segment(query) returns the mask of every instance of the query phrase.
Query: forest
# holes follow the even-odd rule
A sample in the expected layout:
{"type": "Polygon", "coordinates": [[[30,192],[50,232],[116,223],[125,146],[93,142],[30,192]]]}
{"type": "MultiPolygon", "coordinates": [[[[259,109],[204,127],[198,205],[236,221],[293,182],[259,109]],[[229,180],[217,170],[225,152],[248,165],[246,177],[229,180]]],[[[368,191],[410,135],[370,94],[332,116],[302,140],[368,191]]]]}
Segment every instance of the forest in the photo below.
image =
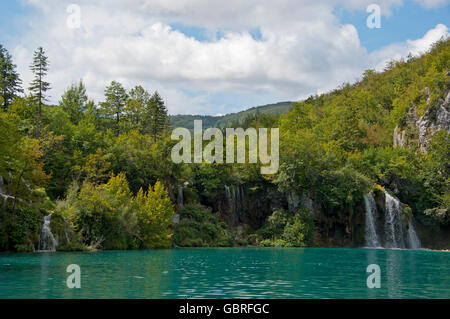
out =
{"type": "Polygon", "coordinates": [[[172,127],[163,96],[139,85],[127,90],[120,82],[113,81],[105,88],[103,102],[88,98],[83,81],[70,83],[56,106],[47,102],[52,84],[45,81],[52,64],[42,47],[35,51],[30,69],[34,76],[32,83],[22,83],[11,54],[0,44],[0,251],[28,252],[38,250],[43,217],[51,213],[51,229],[58,243],[56,250],[64,251],[107,249],[139,249],[177,247],[270,246],[285,247],[357,247],[363,245],[364,194],[387,190],[405,205],[405,213],[414,216],[422,243],[429,248],[442,249],[450,247],[450,112],[450,40],[440,40],[427,53],[388,63],[382,73],[367,69],[355,84],[344,83],[333,91],[293,103],[286,114],[268,114],[253,112],[226,125],[230,127],[280,128],[280,164],[277,174],[260,175],[261,164],[175,163],[171,160],[171,151],[176,142],[171,139],[172,127]]]}

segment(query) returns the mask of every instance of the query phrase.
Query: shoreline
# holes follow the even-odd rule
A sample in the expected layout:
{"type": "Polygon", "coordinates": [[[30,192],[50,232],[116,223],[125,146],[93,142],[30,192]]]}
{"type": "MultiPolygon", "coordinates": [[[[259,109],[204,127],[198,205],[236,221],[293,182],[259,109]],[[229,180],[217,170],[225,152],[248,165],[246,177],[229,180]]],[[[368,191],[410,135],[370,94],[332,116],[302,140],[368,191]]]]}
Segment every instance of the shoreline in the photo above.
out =
{"type": "Polygon", "coordinates": [[[271,249],[269,248],[284,249],[288,250],[291,249],[334,249],[357,250],[369,250],[402,251],[422,251],[445,252],[450,252],[450,249],[431,249],[427,248],[415,249],[387,248],[358,247],[291,247],[279,247],[271,246],[273,247],[263,246],[230,246],[228,247],[170,247],[164,248],[142,249],[126,249],[122,250],[108,249],[97,249],[75,250],[67,250],[45,251],[20,252],[10,251],[0,251],[0,256],[3,254],[26,254],[59,253],[92,253],[108,251],[118,251],[122,252],[127,251],[156,251],[161,250],[194,249],[223,249],[238,248],[236,249],[254,248],[271,249]]]}

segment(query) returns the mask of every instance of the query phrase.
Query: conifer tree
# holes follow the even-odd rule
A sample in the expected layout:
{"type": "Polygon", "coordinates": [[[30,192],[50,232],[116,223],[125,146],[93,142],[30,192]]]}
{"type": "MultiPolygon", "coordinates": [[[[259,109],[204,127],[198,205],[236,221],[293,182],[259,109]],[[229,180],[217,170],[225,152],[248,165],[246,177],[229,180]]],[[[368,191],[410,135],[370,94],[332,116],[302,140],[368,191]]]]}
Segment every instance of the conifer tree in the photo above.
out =
{"type": "Polygon", "coordinates": [[[42,109],[42,105],[46,100],[45,94],[50,88],[50,84],[43,79],[47,75],[48,67],[48,59],[42,47],[39,47],[34,53],[33,57],[33,61],[30,67],[30,69],[34,75],[34,77],[31,83],[29,89],[35,102],[38,103],[37,121],[36,130],[36,135],[38,139],[40,136],[41,125],[42,109]]]}
{"type": "Polygon", "coordinates": [[[17,97],[17,93],[22,92],[21,84],[22,82],[19,75],[16,71],[16,65],[12,62],[12,58],[8,51],[0,43],[0,96],[2,101],[2,105],[5,111],[13,99],[17,97]]]}
{"type": "Polygon", "coordinates": [[[127,95],[126,91],[120,83],[113,80],[110,85],[105,89],[105,102],[100,104],[105,116],[110,119],[114,120],[114,124],[113,126],[117,137],[120,134],[121,118],[124,113],[127,99],[127,95]]]}
{"type": "Polygon", "coordinates": [[[167,109],[163,100],[156,90],[149,101],[148,109],[151,116],[151,121],[149,127],[149,133],[153,136],[155,143],[158,136],[163,135],[168,125],[168,120],[167,109]]]}

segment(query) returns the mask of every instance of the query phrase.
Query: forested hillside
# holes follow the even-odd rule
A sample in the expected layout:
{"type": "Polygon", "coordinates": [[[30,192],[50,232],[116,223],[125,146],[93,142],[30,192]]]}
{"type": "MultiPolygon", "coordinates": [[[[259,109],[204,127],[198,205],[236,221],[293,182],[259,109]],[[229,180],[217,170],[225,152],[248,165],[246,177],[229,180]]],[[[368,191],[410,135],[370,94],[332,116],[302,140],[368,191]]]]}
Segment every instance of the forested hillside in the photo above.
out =
{"type": "Polygon", "coordinates": [[[224,127],[232,125],[240,125],[245,122],[255,118],[263,114],[283,114],[288,112],[292,106],[291,102],[278,102],[280,103],[271,104],[250,108],[240,112],[227,114],[222,116],[213,116],[191,115],[171,115],[169,118],[173,127],[182,127],[190,129],[193,129],[193,120],[202,120],[203,128],[216,127],[224,127]]]}
{"type": "MultiPolygon", "coordinates": [[[[90,101],[82,82],[70,84],[57,105],[48,105],[46,99],[52,83],[45,83],[46,72],[51,72],[51,64],[40,47],[35,53],[32,70],[36,74],[28,94],[22,93],[28,85],[21,82],[11,56],[5,48],[0,47],[0,194],[0,250],[17,251],[32,251],[39,248],[39,237],[44,215],[52,214],[51,227],[57,241],[57,250],[110,249],[129,249],[165,247],[256,245],[265,246],[364,246],[364,195],[371,192],[378,201],[380,192],[385,191],[401,200],[405,219],[415,218],[418,233],[425,248],[449,248],[450,194],[450,75],[450,40],[442,40],[434,45],[429,53],[403,61],[392,61],[382,73],[367,69],[356,84],[345,84],[331,92],[295,103],[287,114],[263,114],[256,110],[231,118],[229,122],[207,122],[206,126],[280,127],[280,169],[276,175],[260,175],[260,164],[175,164],[169,155],[175,142],[170,139],[171,128],[163,97],[138,85],[128,91],[115,80],[106,87],[103,101],[90,101]]],[[[188,127],[188,123],[171,122],[173,126],[188,127]]]]}

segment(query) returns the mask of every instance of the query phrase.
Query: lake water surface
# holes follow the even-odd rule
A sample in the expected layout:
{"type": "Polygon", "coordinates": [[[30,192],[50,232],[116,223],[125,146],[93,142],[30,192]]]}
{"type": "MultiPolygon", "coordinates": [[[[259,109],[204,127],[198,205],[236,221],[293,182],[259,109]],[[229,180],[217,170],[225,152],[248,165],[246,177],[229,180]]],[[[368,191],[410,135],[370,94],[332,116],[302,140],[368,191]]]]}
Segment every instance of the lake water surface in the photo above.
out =
{"type": "Polygon", "coordinates": [[[450,298],[450,253],[424,250],[347,249],[313,248],[199,248],[188,249],[126,251],[72,252],[13,254],[0,254],[0,298],[450,298]],[[81,269],[81,289],[69,289],[66,285],[67,274],[66,269],[69,264],[78,264],[81,269]],[[369,289],[366,284],[367,276],[366,269],[369,264],[379,264],[381,271],[381,288],[369,289]]]}

